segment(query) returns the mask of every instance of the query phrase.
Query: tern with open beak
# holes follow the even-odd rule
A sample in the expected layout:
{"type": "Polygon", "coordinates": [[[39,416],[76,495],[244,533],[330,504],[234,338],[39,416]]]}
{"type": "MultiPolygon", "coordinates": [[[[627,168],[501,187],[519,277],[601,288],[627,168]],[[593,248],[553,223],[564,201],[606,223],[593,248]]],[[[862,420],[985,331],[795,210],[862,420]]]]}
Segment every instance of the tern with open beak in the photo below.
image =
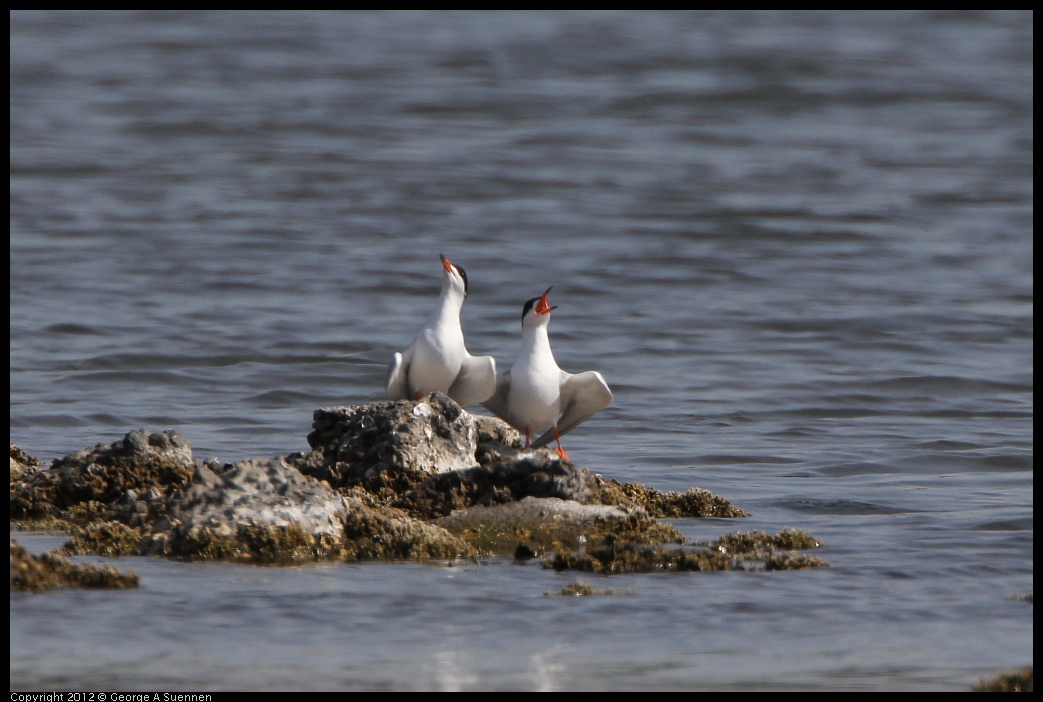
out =
{"type": "Polygon", "coordinates": [[[466,349],[460,319],[461,309],[468,290],[467,276],[463,268],[454,264],[444,256],[440,255],[443,268],[441,291],[436,308],[427,319],[411,345],[402,353],[394,353],[386,374],[386,391],[389,398],[416,400],[422,396],[435,391],[443,392],[463,407],[484,401],[494,393],[496,386],[496,365],[493,356],[472,356],[466,349]]]}
{"type": "Polygon", "coordinates": [[[595,371],[572,374],[560,369],[551,350],[548,333],[550,314],[556,308],[548,305],[549,287],[543,295],[529,300],[524,304],[522,318],[522,346],[520,355],[512,367],[498,375],[495,393],[481,404],[526,436],[526,448],[540,448],[556,440],[558,454],[565,460],[570,458],[562,447],[560,437],[612,402],[613,395],[601,374],[595,371]],[[535,434],[539,434],[535,440],[530,439],[535,434]]]}

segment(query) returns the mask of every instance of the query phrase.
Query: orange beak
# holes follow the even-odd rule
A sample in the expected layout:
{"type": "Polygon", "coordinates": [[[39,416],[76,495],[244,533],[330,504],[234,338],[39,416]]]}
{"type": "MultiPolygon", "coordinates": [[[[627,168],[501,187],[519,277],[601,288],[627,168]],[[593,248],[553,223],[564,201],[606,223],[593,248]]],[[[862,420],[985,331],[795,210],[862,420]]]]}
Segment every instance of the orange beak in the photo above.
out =
{"type": "Polygon", "coordinates": [[[534,308],[534,313],[539,315],[544,314],[549,314],[552,310],[556,309],[556,306],[549,306],[547,301],[550,290],[551,291],[552,287],[547,289],[537,302],[534,308]]]}
{"type": "Polygon", "coordinates": [[[444,255],[440,254],[440,258],[442,262],[444,268],[447,273],[452,273],[452,263],[444,255]]]}

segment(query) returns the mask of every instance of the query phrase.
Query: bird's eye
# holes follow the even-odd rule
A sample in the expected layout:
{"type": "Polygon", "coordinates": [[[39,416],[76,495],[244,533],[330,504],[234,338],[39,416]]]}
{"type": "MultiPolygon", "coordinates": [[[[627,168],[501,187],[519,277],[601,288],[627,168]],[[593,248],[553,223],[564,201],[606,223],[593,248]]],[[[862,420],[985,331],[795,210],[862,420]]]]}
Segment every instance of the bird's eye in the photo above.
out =
{"type": "Polygon", "coordinates": [[[467,276],[464,269],[460,266],[456,266],[456,269],[459,273],[463,281],[464,285],[465,295],[468,291],[468,281],[467,276]]]}

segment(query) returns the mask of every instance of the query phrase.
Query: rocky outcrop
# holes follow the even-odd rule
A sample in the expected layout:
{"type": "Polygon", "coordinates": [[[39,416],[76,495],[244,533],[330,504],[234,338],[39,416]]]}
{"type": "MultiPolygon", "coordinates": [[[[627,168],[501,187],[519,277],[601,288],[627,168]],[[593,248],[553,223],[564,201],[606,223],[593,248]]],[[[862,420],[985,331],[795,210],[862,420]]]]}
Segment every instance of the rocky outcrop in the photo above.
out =
{"type": "MultiPolygon", "coordinates": [[[[545,557],[545,566],[595,571],[743,568],[738,559],[706,544],[668,552],[661,545],[685,543],[680,531],[660,518],[743,516],[747,513],[702,489],[669,494],[635,483],[621,484],[580,467],[549,449],[521,450],[519,434],[497,418],[469,414],[443,393],[434,393],[418,400],[316,409],[308,452],[230,464],[194,459],[190,445],[176,432],[131,431],[121,440],[59,458],[47,470],[39,470],[31,457],[12,445],[11,512],[15,524],[69,531],[67,552],[115,556],[131,554],[275,564],[331,559],[444,560],[514,555],[518,559],[545,557]]],[[[801,559],[779,560],[779,567],[800,567],[801,559]]]]}

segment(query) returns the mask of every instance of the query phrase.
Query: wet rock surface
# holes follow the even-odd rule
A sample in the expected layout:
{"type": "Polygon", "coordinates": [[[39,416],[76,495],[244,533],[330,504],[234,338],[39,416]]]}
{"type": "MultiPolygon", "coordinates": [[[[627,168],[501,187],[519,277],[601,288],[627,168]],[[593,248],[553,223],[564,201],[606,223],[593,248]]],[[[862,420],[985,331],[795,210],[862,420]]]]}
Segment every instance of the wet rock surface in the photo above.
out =
{"type": "MultiPolygon", "coordinates": [[[[684,545],[684,536],[662,518],[741,517],[749,513],[702,489],[666,493],[637,483],[620,483],[579,467],[550,449],[522,450],[519,434],[497,418],[470,414],[441,392],[417,400],[316,409],[307,452],[230,464],[196,460],[188,442],[176,432],[130,431],[122,440],[69,454],[46,468],[18,447],[11,446],[11,516],[15,527],[68,531],[67,553],[109,555],[155,555],[193,560],[211,559],[280,565],[321,560],[445,560],[495,557],[542,558],[545,567],[604,573],[674,570],[749,569],[731,543],[684,545]]],[[[777,559],[777,568],[827,565],[790,551],[814,546],[781,541],[772,546],[760,536],[762,547],[756,557],[768,570],[768,559],[777,559]]]]}
{"type": "Polygon", "coordinates": [[[675,527],[658,522],[641,507],[585,504],[554,497],[528,497],[516,501],[490,506],[477,506],[456,511],[446,517],[438,519],[435,523],[477,545],[482,553],[498,555],[512,550],[519,561],[555,550],[571,550],[583,548],[586,544],[607,541],[634,541],[640,543],[683,543],[684,537],[675,527]]]}

